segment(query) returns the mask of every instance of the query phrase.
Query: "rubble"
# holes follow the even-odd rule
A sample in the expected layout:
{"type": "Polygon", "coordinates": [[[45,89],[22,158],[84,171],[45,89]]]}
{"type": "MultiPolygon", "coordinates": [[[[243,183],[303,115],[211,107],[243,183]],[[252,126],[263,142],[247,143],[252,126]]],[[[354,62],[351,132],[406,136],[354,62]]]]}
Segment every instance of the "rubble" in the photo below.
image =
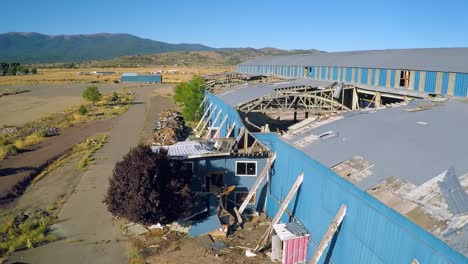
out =
{"type": "Polygon", "coordinates": [[[159,116],[159,121],[155,122],[153,129],[153,133],[150,143],[154,145],[171,145],[179,141],[183,141],[187,135],[187,131],[184,120],[179,112],[168,110],[166,110],[161,112],[159,116]]]}
{"type": "Polygon", "coordinates": [[[137,236],[145,234],[149,232],[145,227],[139,224],[135,223],[130,223],[125,225],[126,231],[128,234],[132,235],[137,236]]]}

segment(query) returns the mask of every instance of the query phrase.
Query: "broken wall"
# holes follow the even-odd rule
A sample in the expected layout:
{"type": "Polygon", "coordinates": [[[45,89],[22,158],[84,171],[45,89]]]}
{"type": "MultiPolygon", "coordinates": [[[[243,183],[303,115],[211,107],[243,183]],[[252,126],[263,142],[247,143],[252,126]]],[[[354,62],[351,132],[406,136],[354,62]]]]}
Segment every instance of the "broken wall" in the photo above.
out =
{"type": "MultiPolygon", "coordinates": [[[[370,195],[356,187],[304,153],[285,142],[275,134],[255,133],[255,138],[276,153],[277,157],[271,174],[267,204],[267,215],[273,217],[299,174],[304,173],[303,183],[289,204],[288,209],[307,229],[311,234],[308,252],[308,259],[310,259],[328,228],[333,218],[343,203],[347,206],[347,212],[337,234],[332,240],[326,251],[318,263],[410,263],[415,258],[421,263],[466,263],[466,258],[439,239],[388,207],[370,195]]],[[[288,214],[284,213],[280,221],[286,223],[290,221],[288,214]]]]}

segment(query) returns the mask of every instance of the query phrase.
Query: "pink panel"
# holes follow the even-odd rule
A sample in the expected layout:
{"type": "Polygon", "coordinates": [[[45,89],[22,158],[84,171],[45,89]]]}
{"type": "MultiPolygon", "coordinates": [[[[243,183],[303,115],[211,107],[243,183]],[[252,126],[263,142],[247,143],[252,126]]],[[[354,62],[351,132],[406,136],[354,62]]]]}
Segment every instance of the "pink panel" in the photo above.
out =
{"type": "Polygon", "coordinates": [[[307,255],[308,237],[304,236],[302,237],[289,240],[283,242],[283,264],[290,264],[305,263],[307,255]]]}

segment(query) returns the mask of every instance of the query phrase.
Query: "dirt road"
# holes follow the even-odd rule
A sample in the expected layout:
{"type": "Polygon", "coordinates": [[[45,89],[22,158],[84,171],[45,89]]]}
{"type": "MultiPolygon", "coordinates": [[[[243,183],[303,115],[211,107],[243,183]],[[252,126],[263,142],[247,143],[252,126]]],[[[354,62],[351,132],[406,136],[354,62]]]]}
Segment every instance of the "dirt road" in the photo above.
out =
{"type": "Polygon", "coordinates": [[[146,104],[148,98],[155,86],[135,88],[136,100],[143,103],[134,105],[124,114],[116,119],[105,146],[96,153],[95,162],[83,175],[74,193],[65,204],[59,214],[59,218],[64,221],[54,226],[54,233],[67,238],[29,250],[15,253],[7,263],[22,262],[38,264],[43,263],[127,263],[127,243],[121,232],[118,221],[113,221],[111,215],[102,202],[108,186],[108,180],[111,176],[114,165],[133,147],[137,145],[144,125],[146,104]]]}
{"type": "Polygon", "coordinates": [[[114,119],[103,120],[95,121],[68,128],[61,134],[57,136],[40,143],[34,151],[25,152],[12,156],[5,160],[0,161],[0,198],[1,198],[8,194],[11,187],[23,179],[33,174],[39,173],[51,158],[62,155],[65,151],[89,137],[95,134],[102,133],[109,131],[114,123],[114,119]]]}

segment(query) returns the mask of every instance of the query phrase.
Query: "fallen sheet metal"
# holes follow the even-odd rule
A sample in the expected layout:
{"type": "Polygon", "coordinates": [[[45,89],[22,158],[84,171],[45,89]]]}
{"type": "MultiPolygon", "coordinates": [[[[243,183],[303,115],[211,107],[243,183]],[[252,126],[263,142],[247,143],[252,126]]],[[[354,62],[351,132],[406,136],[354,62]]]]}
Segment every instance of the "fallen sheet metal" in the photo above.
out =
{"type": "Polygon", "coordinates": [[[189,228],[188,233],[190,238],[197,237],[223,228],[218,215],[219,204],[218,199],[214,194],[210,194],[209,199],[210,204],[207,217],[203,219],[194,221],[191,223],[191,227],[189,228]]]}
{"type": "Polygon", "coordinates": [[[446,173],[443,181],[439,183],[440,189],[442,194],[447,202],[450,209],[454,215],[463,214],[468,212],[468,195],[463,189],[457,176],[456,175],[454,167],[450,167],[446,173]]]}

